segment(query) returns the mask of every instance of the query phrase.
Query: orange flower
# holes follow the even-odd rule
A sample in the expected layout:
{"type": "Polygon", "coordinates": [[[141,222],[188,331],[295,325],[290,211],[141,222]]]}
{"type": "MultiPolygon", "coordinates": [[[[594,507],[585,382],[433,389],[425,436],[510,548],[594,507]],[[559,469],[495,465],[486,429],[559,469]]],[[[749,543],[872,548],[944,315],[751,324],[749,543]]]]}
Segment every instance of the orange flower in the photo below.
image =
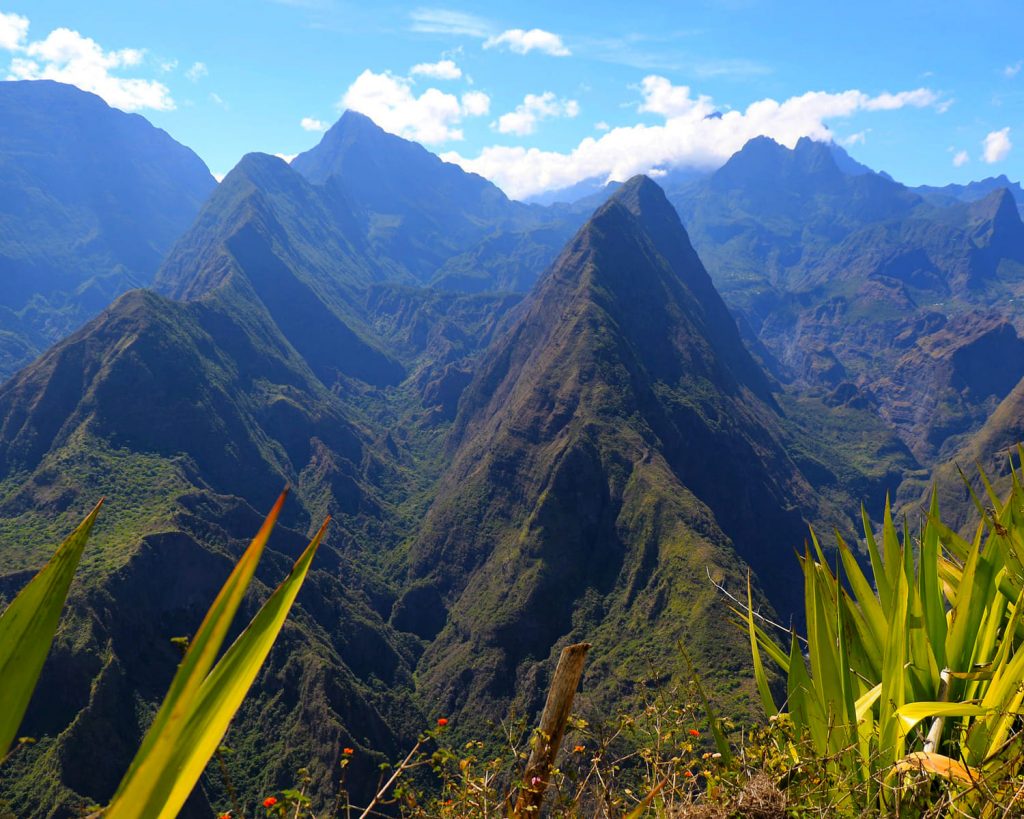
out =
{"type": "Polygon", "coordinates": [[[345,747],[342,751],[343,755],[348,756],[350,756],[354,754],[354,749],[349,747],[345,747]]]}
{"type": "Polygon", "coordinates": [[[270,808],[277,804],[278,801],[276,797],[270,796],[265,799],[262,803],[265,808],[270,808]]]}
{"type": "Polygon", "coordinates": [[[218,815],[217,819],[232,819],[231,816],[230,812],[226,812],[219,815],[218,815]]]}
{"type": "Polygon", "coordinates": [[[693,775],[694,774],[690,771],[688,770],[684,772],[684,776],[687,777],[692,777],[693,775]]]}
{"type": "Polygon", "coordinates": [[[698,737],[701,735],[700,734],[699,730],[695,729],[689,729],[689,734],[693,737],[698,737]]]}
{"type": "Polygon", "coordinates": [[[581,753],[585,751],[585,746],[581,745],[576,745],[573,750],[574,753],[581,753]]]}
{"type": "Polygon", "coordinates": [[[448,723],[448,719],[443,717],[437,720],[437,725],[441,727],[445,727],[448,723]]]}

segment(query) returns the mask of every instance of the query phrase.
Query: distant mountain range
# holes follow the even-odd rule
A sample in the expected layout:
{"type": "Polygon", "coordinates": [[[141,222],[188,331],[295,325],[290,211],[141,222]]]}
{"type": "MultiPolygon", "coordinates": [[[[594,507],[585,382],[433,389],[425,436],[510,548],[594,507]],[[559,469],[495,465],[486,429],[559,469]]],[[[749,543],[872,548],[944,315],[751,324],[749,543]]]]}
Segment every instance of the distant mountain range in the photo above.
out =
{"type": "Polygon", "coordinates": [[[51,81],[14,82],[0,82],[0,269],[5,281],[0,293],[0,377],[6,377],[94,315],[124,290],[149,284],[168,249],[190,224],[216,184],[205,164],[192,152],[140,116],[114,110],[95,95],[51,81]]]}
{"type": "MultiPolygon", "coordinates": [[[[800,607],[801,593],[794,553],[809,523],[852,533],[861,500],[875,513],[888,491],[912,502],[948,459],[1007,446],[1019,432],[1024,350],[1016,302],[1024,271],[1024,229],[1009,186],[959,195],[910,189],[859,164],[836,147],[803,140],[792,149],[756,138],[715,173],[634,179],[555,206],[513,202],[489,183],[348,111],[315,148],[291,162],[251,153],[216,187],[199,159],[142,120],[112,111],[91,95],[50,83],[0,83],[0,144],[0,164],[21,158],[32,126],[48,130],[46,148],[0,180],[35,209],[0,214],[0,267],[25,291],[0,324],[29,357],[50,338],[20,329],[28,304],[46,304],[67,322],[47,324],[57,342],[0,386],[0,597],[8,599],[99,494],[108,498],[23,732],[41,739],[0,770],[0,792],[26,816],[70,816],[80,804],[109,798],[179,657],[170,638],[191,633],[233,560],[284,483],[294,488],[264,571],[278,577],[314,522],[329,512],[335,520],[294,613],[229,735],[231,775],[239,788],[270,793],[308,766],[316,793],[328,789],[341,747],[357,747],[350,783],[374,782],[376,765],[414,741],[420,726],[443,714],[459,726],[537,710],[553,660],[570,640],[594,643],[580,706],[600,715],[634,695],[636,678],[679,678],[676,641],[684,642],[730,713],[743,714],[755,701],[742,634],[722,626],[730,614],[713,581],[737,590],[751,568],[760,606],[785,618],[800,607]],[[122,161],[133,170],[117,176],[101,163],[122,161]],[[50,274],[37,274],[57,238],[50,274]]],[[[204,778],[182,816],[207,816],[223,794],[219,775],[204,778]]],[[[269,590],[261,585],[245,604],[251,610],[269,590]]]]}

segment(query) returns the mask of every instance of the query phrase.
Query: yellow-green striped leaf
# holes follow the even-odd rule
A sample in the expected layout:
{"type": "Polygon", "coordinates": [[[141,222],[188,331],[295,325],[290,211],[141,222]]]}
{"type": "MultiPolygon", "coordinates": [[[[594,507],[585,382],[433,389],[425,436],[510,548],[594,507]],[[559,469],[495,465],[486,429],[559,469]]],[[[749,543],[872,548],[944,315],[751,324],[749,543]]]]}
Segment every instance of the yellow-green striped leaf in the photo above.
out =
{"type": "Polygon", "coordinates": [[[51,559],[32,579],[0,616],[0,753],[0,758],[4,757],[15,738],[53,640],[70,585],[101,505],[101,500],[78,527],[59,547],[51,559]]]}

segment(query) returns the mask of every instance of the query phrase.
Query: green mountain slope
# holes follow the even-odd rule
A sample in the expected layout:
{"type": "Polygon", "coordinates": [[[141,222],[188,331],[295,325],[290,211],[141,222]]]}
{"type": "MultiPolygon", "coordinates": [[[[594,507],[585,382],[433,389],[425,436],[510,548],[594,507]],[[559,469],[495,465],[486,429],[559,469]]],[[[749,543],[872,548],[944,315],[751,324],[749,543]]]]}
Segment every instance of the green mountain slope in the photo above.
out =
{"type": "Polygon", "coordinates": [[[588,683],[610,697],[622,693],[623,679],[649,668],[679,667],[671,659],[676,639],[684,640],[719,686],[734,686],[744,665],[741,634],[722,633],[723,601],[707,577],[739,583],[746,561],[771,599],[785,609],[795,604],[787,559],[806,532],[803,515],[817,512],[811,488],[780,446],[780,416],[763,373],[756,367],[661,189],[641,176],[627,183],[578,233],[483,358],[463,396],[449,442],[452,460],[421,530],[410,546],[408,587],[392,615],[392,623],[432,641],[417,669],[421,696],[454,712],[500,717],[513,699],[529,712],[542,694],[535,683],[563,643],[581,638],[597,645],[588,683]]]}
{"type": "Polygon", "coordinates": [[[149,283],[169,246],[185,231],[216,183],[201,159],[141,117],[110,108],[98,96],[52,81],[0,82],[0,272],[4,283],[0,293],[0,379],[7,376],[92,316],[127,289],[149,283]]]}

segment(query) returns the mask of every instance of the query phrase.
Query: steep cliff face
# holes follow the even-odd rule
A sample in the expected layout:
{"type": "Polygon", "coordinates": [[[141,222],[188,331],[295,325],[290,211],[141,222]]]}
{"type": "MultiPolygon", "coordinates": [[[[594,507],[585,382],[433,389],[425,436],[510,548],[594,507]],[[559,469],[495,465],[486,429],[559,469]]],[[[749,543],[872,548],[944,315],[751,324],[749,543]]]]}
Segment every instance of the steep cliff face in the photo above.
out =
{"type": "Polygon", "coordinates": [[[907,333],[899,340],[908,347],[898,360],[890,376],[884,376],[867,387],[879,405],[883,416],[904,433],[904,438],[921,462],[930,463],[950,455],[958,446],[963,434],[979,428],[1024,375],[1024,344],[1013,325],[998,316],[972,313],[947,321],[937,314],[931,324],[937,328],[928,334],[907,333]]]}
{"type": "Polygon", "coordinates": [[[956,437],[974,432],[1019,376],[1017,353],[1008,326],[990,338],[991,320],[1021,328],[1013,306],[1024,288],[1024,226],[1010,190],[992,187],[965,197],[936,197],[860,167],[850,169],[850,159],[833,147],[803,139],[791,151],[763,137],[751,141],[719,170],[674,192],[672,197],[726,300],[763,347],[762,357],[784,381],[794,383],[796,391],[821,396],[828,404],[874,406],[926,466],[956,447],[956,437]],[[971,356],[976,343],[1009,356],[1005,375],[973,386],[953,376],[953,348],[965,346],[957,361],[971,356]]]}
{"type": "Polygon", "coordinates": [[[706,668],[737,670],[742,656],[741,643],[714,627],[726,612],[707,576],[738,581],[745,561],[753,566],[767,595],[783,608],[795,603],[780,560],[805,531],[798,503],[814,504],[808,485],[778,444],[778,418],[764,374],[756,367],[661,189],[642,176],[627,183],[577,234],[499,339],[486,352],[462,398],[449,441],[451,464],[410,554],[408,588],[391,621],[432,641],[417,669],[423,695],[450,710],[499,716],[515,697],[529,710],[537,693],[530,684],[560,645],[576,638],[597,641],[602,662],[591,670],[592,683],[606,698],[621,693],[605,671],[665,664],[676,638],[685,640],[706,668]]]}

